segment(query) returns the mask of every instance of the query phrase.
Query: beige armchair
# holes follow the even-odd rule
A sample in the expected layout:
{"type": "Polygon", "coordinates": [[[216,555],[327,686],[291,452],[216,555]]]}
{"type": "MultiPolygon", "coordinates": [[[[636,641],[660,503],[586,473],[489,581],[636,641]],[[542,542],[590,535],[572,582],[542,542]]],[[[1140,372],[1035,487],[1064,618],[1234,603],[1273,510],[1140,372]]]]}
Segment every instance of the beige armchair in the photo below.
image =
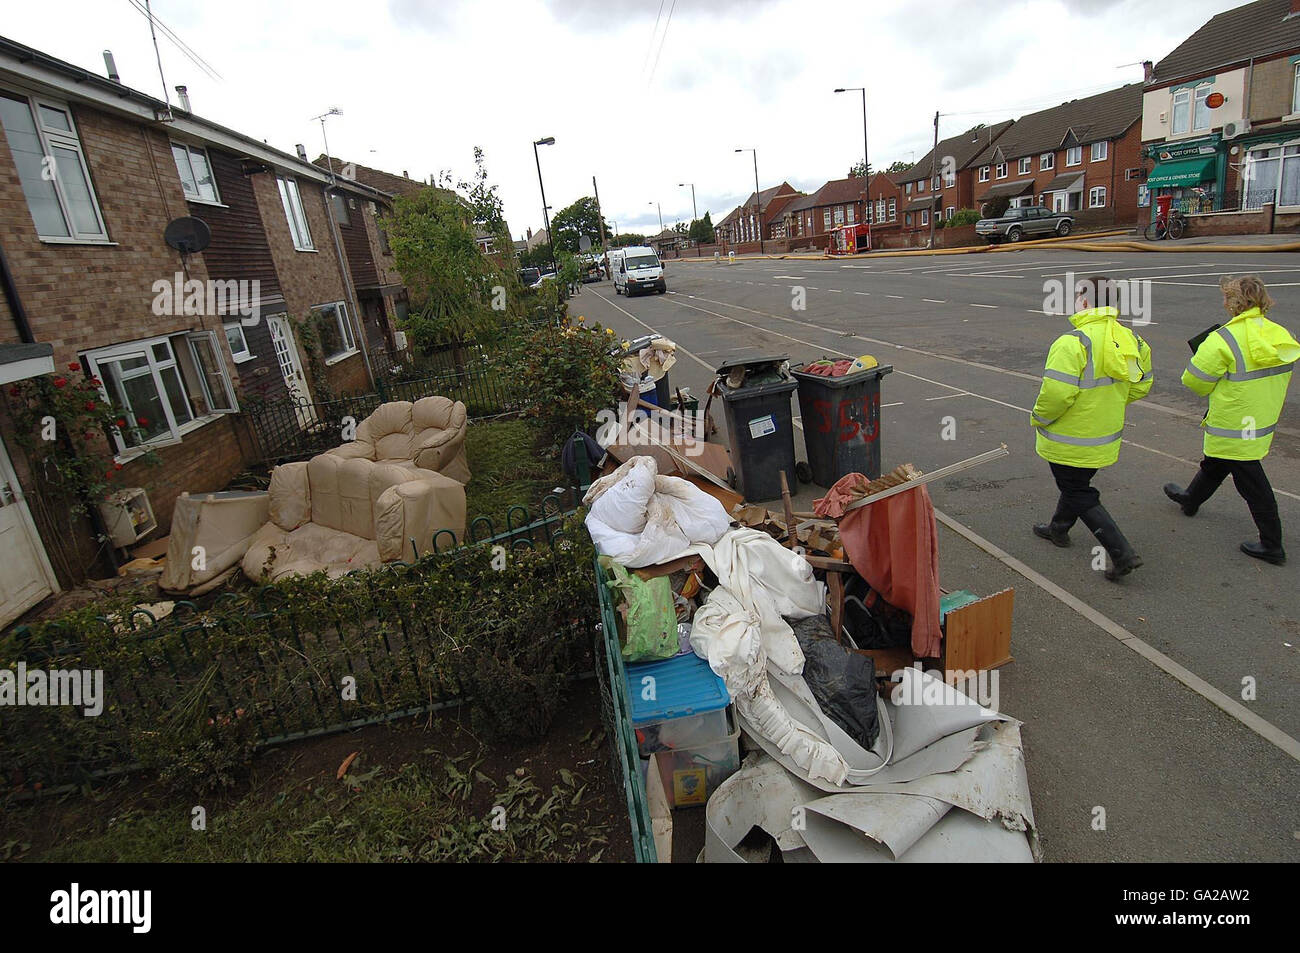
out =
{"type": "Polygon", "coordinates": [[[435,395],[413,402],[395,401],[382,404],[357,427],[355,440],[330,450],[328,454],[348,459],[361,459],[423,469],[443,474],[463,485],[469,482],[470,476],[465,447],[467,413],[464,403],[435,395]]]}

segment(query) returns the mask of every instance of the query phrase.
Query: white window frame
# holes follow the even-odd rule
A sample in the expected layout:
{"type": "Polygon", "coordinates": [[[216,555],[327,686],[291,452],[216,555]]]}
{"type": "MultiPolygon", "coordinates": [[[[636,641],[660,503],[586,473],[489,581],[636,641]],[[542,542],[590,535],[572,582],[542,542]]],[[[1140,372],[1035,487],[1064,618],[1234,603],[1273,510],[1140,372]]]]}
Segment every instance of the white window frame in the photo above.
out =
{"type": "Polygon", "coordinates": [[[1170,135],[1182,135],[1191,131],[1192,98],[1192,87],[1185,87],[1175,91],[1171,95],[1170,118],[1170,135]],[[1180,108],[1182,112],[1182,128],[1179,128],[1180,108]]]}
{"type": "Polygon", "coordinates": [[[1294,64],[1293,77],[1293,90],[1291,116],[1300,113],[1300,61],[1294,64]]]}
{"type": "Polygon", "coordinates": [[[341,337],[345,345],[344,349],[332,355],[324,355],[327,366],[337,363],[358,353],[356,333],[352,325],[346,301],[332,301],[312,306],[311,311],[313,319],[319,319],[322,315],[323,309],[335,307],[335,317],[341,337]]]}
{"type": "Polygon", "coordinates": [[[301,192],[295,179],[284,176],[277,176],[277,182],[282,203],[295,249],[299,251],[315,251],[301,196],[301,192]]]}
{"type": "Polygon", "coordinates": [[[1000,179],[1006,178],[1008,175],[1008,166],[1006,162],[1002,162],[997,164],[996,165],[994,171],[995,178],[1000,179]]]}
{"type": "Polygon", "coordinates": [[[130,414],[132,426],[140,412],[128,405],[122,393],[109,395],[107,375],[102,366],[126,359],[144,357],[146,366],[118,372],[120,380],[131,380],[145,376],[151,377],[165,417],[166,429],[151,439],[128,447],[124,435],[114,427],[109,434],[116,448],[116,462],[124,462],[158,447],[178,444],[185,435],[222,415],[239,413],[238,402],[214,331],[185,331],[98,348],[80,354],[93,376],[101,381],[101,397],[123,407],[123,414],[130,414]],[[179,421],[162,377],[163,370],[174,370],[184,396],[188,399],[192,388],[177,358],[176,347],[181,341],[185,341],[207,410],[206,414],[195,416],[188,404],[185,409],[190,418],[183,422],[179,421]],[[210,342],[224,389],[228,407],[216,410],[208,381],[202,370],[195,343],[200,338],[210,342]],[[161,344],[166,345],[169,357],[159,358],[154,349],[161,344]]]}
{"type": "Polygon", "coordinates": [[[916,192],[919,194],[926,192],[926,179],[916,181],[916,192]]]}
{"type": "Polygon", "coordinates": [[[913,191],[913,182],[910,181],[905,183],[905,194],[910,195],[913,191]]]}
{"type": "Polygon", "coordinates": [[[1106,188],[1103,186],[1095,186],[1090,189],[1089,194],[1089,208],[1103,208],[1106,204],[1106,188]]]}
{"type": "Polygon", "coordinates": [[[989,181],[990,177],[991,167],[986,165],[979,168],[979,182],[983,183],[989,181]]]}
{"type": "Polygon", "coordinates": [[[252,354],[248,343],[245,329],[241,321],[234,321],[224,323],[223,328],[233,361],[238,364],[254,359],[256,355],[252,354]],[[233,330],[238,330],[240,349],[236,349],[229,333],[233,330]]]}
{"type": "Polygon", "coordinates": [[[1018,175],[1023,175],[1032,174],[1032,158],[1027,156],[1025,157],[1021,157],[1018,162],[1018,175]]]}
{"type": "Polygon", "coordinates": [[[26,102],[38,138],[45,157],[54,157],[54,147],[74,152],[78,160],[99,229],[95,232],[80,232],[76,229],[67,196],[55,162],[55,175],[52,180],[57,201],[69,235],[37,235],[42,241],[58,243],[111,243],[88,165],[70,106],[60,101],[25,94],[16,90],[0,89],[1,93],[14,100],[26,102]],[[41,116],[42,105],[60,112],[67,116],[70,131],[46,127],[41,116]]]}
{"type": "Polygon", "coordinates": [[[896,209],[897,211],[896,202],[896,198],[892,197],[888,199],[888,221],[893,222],[897,221],[896,209]]]}
{"type": "Polygon", "coordinates": [[[930,221],[930,213],[928,209],[922,209],[920,212],[920,225],[924,227],[929,225],[930,221]]]}
{"type": "Polygon", "coordinates": [[[831,229],[831,209],[827,207],[823,209],[823,225],[824,229],[831,229]]]}
{"type": "Polygon", "coordinates": [[[176,149],[184,150],[185,156],[191,179],[197,184],[199,180],[194,171],[192,157],[195,152],[201,153],[207,166],[212,185],[212,196],[208,197],[201,194],[191,194],[185,191],[186,179],[181,175],[182,189],[188,202],[213,205],[222,205],[210,155],[206,148],[172,140],[170,144],[173,151],[173,159],[178,163],[178,176],[180,159],[176,155],[176,149]]]}
{"type": "Polygon", "coordinates": [[[944,174],[943,178],[944,180],[944,187],[949,188],[954,186],[956,182],[956,175],[955,170],[944,174]]]}
{"type": "Polygon", "coordinates": [[[1206,83],[1195,87],[1193,92],[1191,114],[1193,132],[1205,131],[1211,128],[1213,121],[1212,113],[1206,101],[1213,88],[1213,84],[1206,83]],[[1202,104],[1204,107],[1204,122],[1200,122],[1202,104]]]}
{"type": "Polygon", "coordinates": [[[1054,152],[1045,152],[1039,156],[1039,171],[1045,171],[1054,170],[1055,166],[1055,156],[1054,152]]]}
{"type": "Polygon", "coordinates": [[[845,223],[844,206],[838,205],[833,208],[833,220],[835,225],[841,225],[845,223]]]}
{"type": "Polygon", "coordinates": [[[845,206],[845,216],[846,224],[855,224],[855,211],[854,206],[852,204],[845,206]]]}
{"type": "Polygon", "coordinates": [[[955,206],[947,206],[944,212],[944,216],[946,220],[951,220],[954,216],[956,211],[955,206]]]}
{"type": "Polygon", "coordinates": [[[1105,140],[1094,142],[1090,144],[1090,162],[1105,161],[1108,157],[1108,142],[1105,140]]]}
{"type": "Polygon", "coordinates": [[[1066,166],[1082,165],[1082,147],[1077,145],[1066,148],[1066,166]]]}

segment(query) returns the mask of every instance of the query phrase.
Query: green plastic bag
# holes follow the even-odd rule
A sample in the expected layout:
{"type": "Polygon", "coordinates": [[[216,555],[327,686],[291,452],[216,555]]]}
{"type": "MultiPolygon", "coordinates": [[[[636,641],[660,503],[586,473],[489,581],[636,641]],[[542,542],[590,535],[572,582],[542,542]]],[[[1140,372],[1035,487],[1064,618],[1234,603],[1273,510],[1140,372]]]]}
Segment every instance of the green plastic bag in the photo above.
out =
{"type": "Polygon", "coordinates": [[[671,658],[679,652],[677,621],[669,577],[663,576],[647,581],[641,579],[607,557],[600,557],[600,565],[615,578],[606,581],[609,590],[626,604],[626,638],[621,648],[624,661],[633,662],[671,658]]]}

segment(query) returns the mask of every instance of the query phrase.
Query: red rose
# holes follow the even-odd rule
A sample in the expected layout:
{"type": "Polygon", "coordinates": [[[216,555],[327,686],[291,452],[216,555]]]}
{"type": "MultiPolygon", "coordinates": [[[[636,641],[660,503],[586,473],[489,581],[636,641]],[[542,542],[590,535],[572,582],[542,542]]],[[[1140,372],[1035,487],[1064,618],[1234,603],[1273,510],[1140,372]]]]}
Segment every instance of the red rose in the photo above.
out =
{"type": "Polygon", "coordinates": [[[121,428],[126,426],[126,422],[125,418],[118,418],[115,422],[115,426],[121,428]]]}
{"type": "Polygon", "coordinates": [[[92,377],[89,381],[90,384],[97,388],[102,387],[102,381],[96,377],[92,377]]]}
{"type": "Polygon", "coordinates": [[[148,421],[146,417],[141,416],[136,418],[136,421],[139,426],[144,427],[148,425],[148,421]]]}
{"type": "Polygon", "coordinates": [[[114,475],[114,470],[106,471],[105,478],[110,481],[114,475]]]}
{"type": "Polygon", "coordinates": [[[93,440],[94,436],[93,432],[85,432],[83,436],[85,440],[89,442],[89,441],[93,440]]]}
{"type": "Polygon", "coordinates": [[[12,387],[9,391],[9,395],[16,398],[20,396],[20,390],[16,387],[12,387]]]}
{"type": "Polygon", "coordinates": [[[64,377],[56,377],[53,382],[54,386],[57,388],[61,388],[67,385],[67,381],[64,377]]]}
{"type": "Polygon", "coordinates": [[[115,463],[113,467],[113,471],[119,471],[123,469],[123,465],[119,463],[115,463]]]}
{"type": "Polygon", "coordinates": [[[84,405],[87,411],[94,411],[96,408],[96,404],[93,400],[91,401],[86,401],[84,405]]]}
{"type": "Polygon", "coordinates": [[[81,370],[81,365],[78,363],[69,363],[67,368],[71,371],[76,371],[81,370]]]}

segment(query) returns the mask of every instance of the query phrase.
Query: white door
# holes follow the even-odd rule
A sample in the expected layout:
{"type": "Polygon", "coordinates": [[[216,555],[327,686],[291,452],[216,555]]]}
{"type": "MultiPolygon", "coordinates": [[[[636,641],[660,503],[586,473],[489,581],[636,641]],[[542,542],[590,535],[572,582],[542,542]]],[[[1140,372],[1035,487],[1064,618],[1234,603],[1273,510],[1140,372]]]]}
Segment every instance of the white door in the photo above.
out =
{"type": "Polygon", "coordinates": [[[267,320],[276,357],[290,397],[294,404],[300,426],[305,427],[314,421],[315,417],[307,384],[290,325],[285,315],[270,315],[267,320]]]}
{"type": "Polygon", "coordinates": [[[58,590],[57,582],[34,524],[26,501],[2,443],[0,443],[0,552],[5,556],[0,562],[0,626],[7,625],[46,596],[58,590]]]}

